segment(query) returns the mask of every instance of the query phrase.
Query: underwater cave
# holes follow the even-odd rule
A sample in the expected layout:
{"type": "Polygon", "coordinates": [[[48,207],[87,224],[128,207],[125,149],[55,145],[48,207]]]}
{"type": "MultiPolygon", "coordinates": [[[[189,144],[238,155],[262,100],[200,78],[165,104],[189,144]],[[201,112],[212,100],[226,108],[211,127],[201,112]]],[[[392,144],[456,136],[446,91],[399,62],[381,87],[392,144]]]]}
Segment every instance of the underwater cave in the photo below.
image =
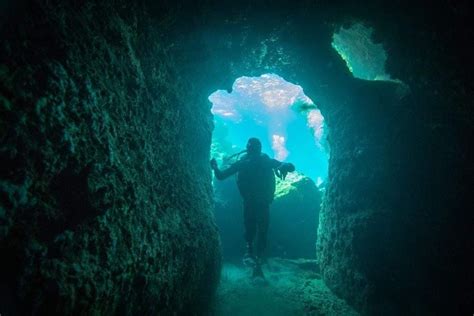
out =
{"type": "Polygon", "coordinates": [[[2,255],[0,274],[0,315],[11,315],[423,315],[462,315],[474,312],[473,225],[472,201],[474,113],[471,63],[473,34],[468,1],[438,1],[427,7],[421,2],[342,1],[338,2],[284,1],[85,1],[7,0],[0,2],[0,247],[2,255]],[[212,157],[222,169],[238,162],[250,136],[260,138],[263,154],[297,167],[282,180],[270,173],[275,182],[265,257],[256,261],[263,274],[255,278],[243,259],[245,249],[242,202],[234,177],[218,182],[213,175],[212,157]]]}

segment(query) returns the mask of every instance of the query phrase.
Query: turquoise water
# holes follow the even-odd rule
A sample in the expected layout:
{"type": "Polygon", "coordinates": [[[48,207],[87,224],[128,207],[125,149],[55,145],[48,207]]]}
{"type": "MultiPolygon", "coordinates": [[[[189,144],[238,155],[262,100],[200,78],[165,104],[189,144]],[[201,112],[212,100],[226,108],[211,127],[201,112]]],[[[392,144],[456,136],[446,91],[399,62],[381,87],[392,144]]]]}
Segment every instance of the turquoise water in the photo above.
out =
{"type": "Polygon", "coordinates": [[[227,144],[226,155],[231,154],[243,149],[249,137],[258,137],[262,143],[262,150],[272,157],[294,163],[298,171],[308,176],[317,183],[324,181],[327,175],[328,163],[328,156],[327,145],[325,141],[324,119],[314,102],[305,95],[302,87],[288,82],[278,75],[272,74],[265,74],[259,77],[240,77],[234,82],[231,94],[224,90],[218,90],[208,98],[213,104],[212,111],[215,116],[216,129],[213,138],[213,144],[227,144]],[[311,109],[307,111],[299,111],[301,104],[307,105],[311,109]]]}

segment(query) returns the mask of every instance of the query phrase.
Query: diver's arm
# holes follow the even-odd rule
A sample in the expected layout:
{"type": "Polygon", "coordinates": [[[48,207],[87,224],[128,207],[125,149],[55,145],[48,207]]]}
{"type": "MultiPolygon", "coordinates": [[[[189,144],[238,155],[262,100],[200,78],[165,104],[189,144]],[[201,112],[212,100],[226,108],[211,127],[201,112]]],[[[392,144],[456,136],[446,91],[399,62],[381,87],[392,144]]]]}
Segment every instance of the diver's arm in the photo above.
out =
{"type": "Polygon", "coordinates": [[[274,159],[270,159],[270,164],[272,169],[277,169],[284,164],[284,163],[278,160],[274,159]]]}
{"type": "Polygon", "coordinates": [[[279,161],[275,159],[271,159],[271,165],[274,170],[275,168],[276,173],[281,179],[285,179],[286,176],[288,172],[292,172],[295,171],[295,166],[291,163],[287,163],[279,161]]]}
{"type": "Polygon", "coordinates": [[[295,171],[295,166],[291,163],[287,163],[279,161],[275,159],[270,159],[271,167],[274,169],[282,170],[286,170],[287,172],[291,172],[295,171]]]}
{"type": "Polygon", "coordinates": [[[211,159],[211,167],[214,171],[214,173],[215,177],[219,180],[223,180],[236,173],[239,171],[239,164],[237,163],[232,164],[230,167],[223,170],[220,170],[215,159],[211,159]]]}

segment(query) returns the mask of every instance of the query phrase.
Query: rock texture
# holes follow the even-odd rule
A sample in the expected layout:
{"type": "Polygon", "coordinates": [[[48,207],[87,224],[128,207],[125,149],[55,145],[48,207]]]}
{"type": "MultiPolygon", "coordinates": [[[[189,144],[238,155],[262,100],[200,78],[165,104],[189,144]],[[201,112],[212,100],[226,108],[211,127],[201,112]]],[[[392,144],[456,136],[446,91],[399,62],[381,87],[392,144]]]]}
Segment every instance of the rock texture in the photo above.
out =
{"type": "Polygon", "coordinates": [[[268,238],[269,238],[269,252],[274,256],[285,258],[316,258],[316,253],[315,248],[317,236],[319,220],[319,213],[321,205],[321,199],[322,195],[315,183],[309,178],[295,172],[288,175],[284,181],[277,179],[277,188],[276,197],[271,207],[271,220],[268,238]]]}
{"type": "Polygon", "coordinates": [[[150,18],[141,6],[119,1],[78,3],[56,1],[31,1],[23,5],[11,3],[7,22],[3,23],[0,56],[1,166],[0,243],[2,255],[0,314],[148,314],[197,313],[207,304],[217,284],[220,266],[219,239],[212,215],[212,194],[208,161],[212,124],[207,104],[183,73],[187,58],[184,53],[171,53],[172,42],[168,38],[166,21],[157,16],[150,18]]]}
{"type": "Polygon", "coordinates": [[[7,23],[2,19],[1,67],[1,246],[7,269],[2,270],[2,300],[29,311],[92,312],[162,312],[187,308],[205,286],[213,287],[218,265],[217,236],[209,213],[211,190],[207,163],[211,126],[206,97],[218,88],[230,88],[235,77],[273,72],[305,88],[305,94],[318,103],[328,125],[331,154],[326,199],[320,220],[318,257],[323,278],[329,287],[365,315],[454,314],[474,310],[473,263],[468,255],[473,252],[471,197],[474,168],[472,147],[473,125],[471,57],[472,28],[468,1],[410,2],[351,1],[329,2],[246,1],[222,2],[140,1],[140,5],[111,1],[67,5],[59,1],[11,2],[7,23]],[[374,28],[374,34],[387,50],[387,72],[410,87],[410,94],[404,95],[397,84],[355,80],[331,45],[331,35],[342,25],[361,20],[374,28]]]}
{"type": "Polygon", "coordinates": [[[383,42],[388,54],[387,70],[394,77],[400,79],[410,87],[410,94],[404,97],[396,92],[398,88],[378,83],[356,82],[338,102],[341,106],[334,113],[327,107],[323,113],[331,126],[330,135],[331,146],[330,175],[325,204],[320,222],[319,249],[318,253],[325,280],[333,290],[352,301],[364,314],[398,315],[403,314],[419,315],[461,313],[472,310],[474,277],[469,267],[474,263],[467,255],[474,247],[472,239],[468,237],[474,218],[464,205],[472,204],[467,194],[472,188],[472,152],[472,108],[468,100],[472,94],[463,55],[471,49],[465,46],[472,36],[472,28],[465,14],[465,3],[454,4],[442,3],[428,9],[417,3],[384,7],[369,3],[370,10],[347,6],[348,15],[367,21],[375,28],[377,38],[383,42]]]}

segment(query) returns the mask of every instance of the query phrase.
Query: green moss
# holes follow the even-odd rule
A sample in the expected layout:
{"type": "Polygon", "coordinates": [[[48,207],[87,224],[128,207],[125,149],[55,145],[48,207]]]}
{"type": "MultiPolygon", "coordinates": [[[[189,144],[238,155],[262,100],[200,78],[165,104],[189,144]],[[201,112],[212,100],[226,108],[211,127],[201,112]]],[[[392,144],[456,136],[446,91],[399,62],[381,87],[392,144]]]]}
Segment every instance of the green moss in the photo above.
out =
{"type": "Polygon", "coordinates": [[[305,181],[308,178],[302,174],[297,172],[293,172],[288,174],[284,181],[278,178],[277,178],[276,182],[275,199],[277,199],[289,194],[297,190],[298,185],[301,181],[305,181]]]}

